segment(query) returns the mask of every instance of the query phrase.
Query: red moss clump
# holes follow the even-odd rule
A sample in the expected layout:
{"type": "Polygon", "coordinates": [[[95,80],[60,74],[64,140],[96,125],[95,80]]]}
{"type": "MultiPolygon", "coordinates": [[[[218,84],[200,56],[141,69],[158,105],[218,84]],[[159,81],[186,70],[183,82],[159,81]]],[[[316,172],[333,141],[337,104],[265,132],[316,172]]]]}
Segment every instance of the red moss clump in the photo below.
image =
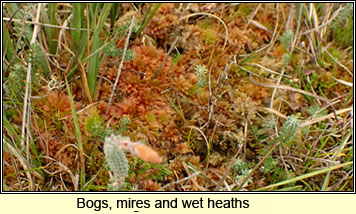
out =
{"type": "Polygon", "coordinates": [[[162,4],[161,6],[155,15],[154,15],[149,24],[145,30],[145,33],[152,37],[155,40],[164,38],[166,33],[172,29],[174,29],[177,24],[178,23],[174,23],[174,21],[178,20],[178,16],[174,13],[175,4],[162,4]]]}
{"type": "Polygon", "coordinates": [[[69,96],[64,93],[60,91],[53,91],[49,93],[49,94],[46,98],[46,102],[42,102],[38,103],[38,107],[40,108],[51,115],[52,115],[53,112],[56,116],[61,117],[67,116],[71,114],[71,109],[69,96]]]}
{"type": "MultiPolygon", "coordinates": [[[[121,74],[115,97],[112,104],[109,109],[108,118],[117,118],[111,122],[116,124],[122,116],[126,115],[131,118],[135,118],[131,125],[131,134],[134,140],[141,140],[134,137],[143,132],[147,140],[155,146],[160,147],[165,147],[172,142],[178,142],[180,138],[175,123],[176,113],[171,106],[166,97],[162,92],[171,86],[177,71],[182,72],[178,69],[173,69],[170,56],[161,68],[157,78],[152,78],[165,57],[164,51],[152,46],[134,46],[132,48],[136,54],[136,58],[130,61],[125,61],[121,74]]],[[[115,82],[118,67],[115,67],[106,71],[104,75],[111,81],[115,82]]],[[[106,84],[100,91],[99,97],[110,96],[108,92],[112,90],[112,86],[106,84]]],[[[104,115],[108,103],[102,100],[97,109],[104,115]]]]}

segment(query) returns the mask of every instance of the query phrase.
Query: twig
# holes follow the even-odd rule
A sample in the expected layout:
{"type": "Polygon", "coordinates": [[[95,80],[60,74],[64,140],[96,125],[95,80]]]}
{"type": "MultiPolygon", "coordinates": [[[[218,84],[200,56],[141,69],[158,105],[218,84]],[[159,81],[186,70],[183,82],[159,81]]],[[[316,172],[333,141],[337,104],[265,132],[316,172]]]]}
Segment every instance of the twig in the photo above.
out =
{"type": "Polygon", "coordinates": [[[296,3],[293,4],[293,2],[290,6],[289,10],[289,14],[287,20],[285,24],[285,29],[293,29],[293,20],[294,22],[293,18],[295,13],[294,14],[294,10],[296,3]]]}
{"type": "Polygon", "coordinates": [[[171,183],[167,184],[159,189],[157,190],[160,191],[161,191],[167,188],[167,187],[175,185],[182,182],[190,179],[202,173],[198,171],[197,171],[195,172],[189,176],[182,179],[178,180],[173,183],[171,183]]]}
{"type": "Polygon", "coordinates": [[[281,143],[276,143],[266,154],[260,161],[249,173],[240,184],[237,188],[237,190],[240,190],[241,188],[248,179],[260,166],[269,155],[276,147],[276,146],[280,144],[281,143]]]}
{"type": "MultiPolygon", "coordinates": [[[[289,173],[287,167],[285,163],[281,149],[282,149],[280,145],[279,148],[279,150],[281,159],[283,164],[286,171],[287,176],[289,179],[289,173]]],[[[274,98],[276,93],[278,89],[279,88],[274,88],[272,93],[271,98],[270,108],[273,109],[274,98]]],[[[284,76],[285,69],[283,68],[281,73],[278,79],[276,84],[279,86],[282,79],[283,74],[284,76]]],[[[278,130],[276,125],[274,128],[275,129],[275,133],[278,133],[278,130]]],[[[274,116],[271,112],[271,116],[273,120],[274,118],[274,116]]]]}
{"type": "Polygon", "coordinates": [[[216,16],[212,14],[208,13],[201,12],[203,13],[198,13],[190,14],[179,19],[178,22],[185,19],[198,15],[204,15],[211,16],[219,20],[223,25],[225,29],[225,39],[223,47],[223,51],[224,50],[228,39],[228,29],[226,25],[223,21],[223,20],[216,16]]]}
{"type": "Polygon", "coordinates": [[[283,118],[284,119],[288,119],[286,118],[288,117],[283,114],[271,108],[261,108],[275,114],[279,117],[283,118]]]}
{"type": "MultiPolygon", "coordinates": [[[[204,125],[200,128],[203,128],[209,124],[211,117],[213,109],[214,104],[215,104],[217,100],[214,96],[214,101],[212,102],[211,103],[212,99],[213,95],[212,97],[211,84],[211,74],[212,66],[209,70],[208,87],[209,85],[209,99],[208,103],[209,115],[208,120],[205,125],[204,125]]],[[[219,76],[220,78],[220,75],[219,76]]]]}
{"type": "Polygon", "coordinates": [[[203,128],[209,124],[211,120],[213,112],[214,105],[215,105],[218,100],[215,96],[216,94],[217,89],[218,89],[219,82],[223,77],[223,82],[226,78],[226,74],[228,70],[230,67],[231,63],[227,65],[226,64],[222,76],[221,73],[220,73],[217,80],[216,85],[213,91],[213,94],[211,91],[211,69],[213,68],[210,68],[209,73],[209,97],[208,108],[209,112],[208,121],[200,128],[203,128]]]}
{"type": "Polygon", "coordinates": [[[353,73],[345,66],[339,62],[336,58],[333,57],[325,47],[323,47],[323,51],[325,51],[334,61],[334,62],[344,69],[346,71],[353,77],[353,73]]]}
{"type": "Polygon", "coordinates": [[[244,29],[248,29],[247,28],[251,21],[252,23],[253,19],[258,11],[261,5],[261,3],[258,3],[254,10],[250,15],[248,19],[248,21],[246,25],[245,24],[244,29]]]}
{"type": "Polygon", "coordinates": [[[115,93],[119,78],[120,78],[121,71],[122,69],[123,63],[125,59],[126,54],[129,42],[132,30],[135,19],[134,15],[131,20],[130,26],[125,45],[124,50],[122,57],[121,63],[120,63],[117,75],[112,92],[110,96],[106,111],[104,117],[102,124],[103,123],[104,123],[109,110],[110,106],[111,105],[114,94],[115,93]]]}
{"type": "Polygon", "coordinates": [[[331,18],[325,23],[314,28],[309,30],[302,33],[302,35],[305,35],[311,32],[318,30],[318,29],[323,27],[327,25],[333,21],[339,14],[344,8],[341,5],[338,10],[334,12],[331,18]]]}
{"type": "MultiPolygon", "coordinates": [[[[27,71],[26,84],[24,102],[23,115],[22,122],[21,143],[22,149],[25,145],[24,146],[25,136],[25,128],[27,131],[27,136],[29,136],[29,131],[30,109],[30,103],[31,91],[30,92],[31,85],[31,73],[32,65],[31,60],[28,64],[27,71]]],[[[35,25],[30,43],[30,46],[32,46],[36,43],[37,34],[39,31],[39,26],[35,25]]],[[[42,3],[39,3],[37,10],[36,17],[36,22],[39,22],[42,3]]],[[[33,181],[30,173],[26,172],[30,186],[30,191],[33,190],[33,181]]],[[[26,143],[26,153],[27,161],[29,161],[29,140],[27,140],[26,143]]]]}
{"type": "Polygon", "coordinates": [[[177,43],[179,37],[177,36],[174,41],[171,45],[171,46],[162,62],[158,68],[155,72],[153,76],[151,77],[151,81],[152,80],[158,77],[159,74],[161,69],[163,66],[168,57],[174,48],[176,43],[177,43]]]}
{"type": "MultiPolygon", "coordinates": [[[[326,119],[335,118],[335,115],[339,115],[344,113],[347,112],[353,112],[353,107],[350,107],[348,108],[336,111],[327,115],[310,120],[304,120],[303,123],[301,123],[299,127],[301,128],[307,126],[309,126],[315,123],[322,121],[326,119]]],[[[284,119],[288,119],[286,118],[288,117],[279,112],[273,109],[269,108],[263,108],[263,109],[275,114],[284,119]]]]}
{"type": "Polygon", "coordinates": [[[48,24],[43,23],[39,23],[39,20],[36,19],[36,22],[27,21],[25,20],[13,19],[5,17],[2,19],[5,21],[10,21],[19,22],[27,24],[32,24],[36,26],[52,27],[55,28],[71,30],[77,30],[86,31],[90,31],[92,30],[81,28],[77,28],[65,27],[59,26],[48,24]]]}
{"type": "Polygon", "coordinates": [[[286,174],[289,180],[290,177],[290,175],[288,169],[288,168],[283,157],[282,147],[283,146],[279,145],[279,149],[280,157],[284,166],[285,172],[286,170],[286,174]]]}
{"type": "MultiPolygon", "coordinates": [[[[277,92],[278,87],[277,87],[275,88],[274,88],[271,96],[270,107],[272,109],[273,109],[274,97],[277,92]]],[[[276,86],[279,86],[285,71],[285,69],[283,68],[281,73],[278,79],[276,84],[278,85],[276,86]]],[[[278,127],[275,127],[276,131],[275,129],[276,133],[278,133],[277,128],[278,127]]],[[[273,119],[273,115],[272,113],[272,117],[273,119]]]]}
{"type": "Polygon", "coordinates": [[[268,49],[266,51],[266,55],[268,55],[268,54],[272,48],[275,42],[277,41],[278,37],[279,34],[282,29],[281,27],[278,32],[277,32],[279,20],[279,5],[280,4],[276,3],[277,14],[277,18],[276,22],[272,36],[270,43],[266,46],[268,46],[268,49]]]}
{"type": "Polygon", "coordinates": [[[243,147],[242,144],[239,149],[232,159],[231,160],[224,174],[217,185],[215,189],[215,191],[219,191],[220,188],[222,184],[225,180],[226,177],[231,169],[234,162],[241,151],[243,147]]]}
{"type": "Polygon", "coordinates": [[[67,46],[60,41],[59,41],[65,49],[74,56],[77,62],[80,67],[81,77],[85,94],[88,99],[90,103],[93,103],[93,100],[91,96],[89,91],[87,78],[85,70],[82,63],[81,64],[80,60],[75,52],[71,51],[67,46]]]}
{"type": "MultiPolygon", "coordinates": [[[[247,65],[253,65],[262,69],[266,71],[277,75],[281,75],[281,73],[279,73],[263,66],[256,63],[250,63],[247,65]]],[[[282,76],[283,76],[287,78],[292,79],[292,77],[288,75],[283,74],[282,76]]]]}
{"type": "MultiPolygon", "coordinates": [[[[64,22],[58,36],[58,43],[62,43],[61,40],[64,39],[65,41],[65,37],[64,36],[66,32],[65,29],[68,24],[68,20],[71,19],[72,19],[72,13],[64,22]]],[[[56,51],[56,56],[60,55],[61,50],[61,46],[59,44],[56,51]]]]}
{"type": "Polygon", "coordinates": [[[270,34],[272,34],[272,33],[267,27],[260,23],[256,21],[252,20],[251,19],[251,24],[255,25],[254,26],[263,30],[270,34]]]}
{"type": "MultiPolygon", "coordinates": [[[[77,112],[78,116],[80,114],[91,107],[99,104],[101,102],[97,101],[99,102],[92,103],[82,109],[78,111],[77,112]]],[[[59,120],[59,121],[68,119],[74,117],[71,115],[67,115],[69,116],[66,116],[62,118],[57,119],[59,120]]]]}
{"type": "Polygon", "coordinates": [[[194,129],[201,133],[201,134],[203,137],[206,143],[206,144],[208,151],[207,155],[206,160],[208,160],[210,156],[210,147],[209,142],[207,138],[202,130],[194,126],[185,126],[185,127],[194,129]]]}
{"type": "Polygon", "coordinates": [[[51,157],[44,156],[40,156],[38,157],[43,158],[51,160],[61,168],[61,172],[63,170],[67,172],[69,174],[72,181],[74,187],[74,191],[78,191],[79,188],[78,187],[79,179],[75,176],[74,175],[70,169],[62,163],[51,157]]]}
{"type": "MultiPolygon", "coordinates": [[[[192,181],[194,185],[198,187],[200,191],[206,191],[207,189],[203,187],[200,186],[195,180],[195,179],[190,180],[192,181]]],[[[192,175],[191,174],[186,163],[184,162],[183,161],[183,166],[186,171],[188,175],[188,177],[192,175]]]]}
{"type": "Polygon", "coordinates": [[[353,87],[353,83],[348,82],[340,79],[337,79],[331,75],[329,75],[332,79],[341,84],[345,85],[349,87],[353,87]]]}
{"type": "Polygon", "coordinates": [[[314,120],[308,120],[304,121],[301,125],[300,123],[300,127],[303,127],[308,126],[321,121],[327,119],[332,118],[336,118],[335,115],[344,114],[342,113],[349,112],[353,112],[353,107],[350,107],[348,108],[336,111],[327,115],[313,119],[314,120]]]}
{"type": "Polygon", "coordinates": [[[311,93],[297,88],[289,87],[291,86],[280,85],[265,83],[258,82],[253,80],[250,75],[250,81],[254,84],[265,87],[275,88],[279,88],[280,89],[293,91],[304,94],[308,96],[310,96],[324,101],[325,102],[330,103],[330,101],[326,98],[311,93]]]}
{"type": "Polygon", "coordinates": [[[300,30],[300,25],[302,14],[302,7],[300,7],[299,10],[297,25],[295,36],[290,49],[290,53],[293,53],[296,43],[298,36],[298,34],[300,38],[299,32],[300,30]]]}
{"type": "MultiPolygon", "coordinates": [[[[30,96],[30,89],[29,91],[31,84],[31,73],[32,65],[31,60],[28,64],[27,70],[26,85],[25,91],[24,104],[23,113],[22,126],[21,143],[22,147],[24,147],[25,129],[26,125],[26,121],[27,113],[29,113],[28,107],[28,103],[30,96]]],[[[39,30],[39,26],[37,25],[35,25],[34,30],[32,36],[32,38],[30,42],[30,46],[31,46],[36,42],[37,34],[39,30]]],[[[40,17],[40,13],[42,5],[42,3],[39,3],[37,10],[36,18],[36,22],[39,22],[40,17]]]]}

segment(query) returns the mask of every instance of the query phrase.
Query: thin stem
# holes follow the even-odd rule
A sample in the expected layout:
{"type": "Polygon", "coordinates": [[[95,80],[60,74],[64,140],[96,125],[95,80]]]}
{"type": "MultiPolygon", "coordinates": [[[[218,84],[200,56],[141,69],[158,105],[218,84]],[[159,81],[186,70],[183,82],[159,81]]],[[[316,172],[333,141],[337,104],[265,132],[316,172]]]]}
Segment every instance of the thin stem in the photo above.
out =
{"type": "Polygon", "coordinates": [[[124,50],[122,57],[121,63],[120,63],[117,75],[112,92],[110,96],[110,98],[107,107],[104,117],[102,124],[103,123],[104,123],[110,107],[111,106],[113,97],[116,90],[117,85],[121,74],[122,66],[123,68],[123,63],[125,59],[126,54],[129,42],[131,33],[132,33],[132,30],[135,19],[134,15],[131,20],[130,26],[125,45],[124,50]]]}
{"type": "Polygon", "coordinates": [[[160,71],[168,57],[174,48],[174,47],[177,42],[179,37],[177,36],[171,46],[165,57],[162,62],[158,68],[155,72],[153,76],[152,75],[151,80],[155,79],[156,78],[157,78],[160,73],[160,71]]]}

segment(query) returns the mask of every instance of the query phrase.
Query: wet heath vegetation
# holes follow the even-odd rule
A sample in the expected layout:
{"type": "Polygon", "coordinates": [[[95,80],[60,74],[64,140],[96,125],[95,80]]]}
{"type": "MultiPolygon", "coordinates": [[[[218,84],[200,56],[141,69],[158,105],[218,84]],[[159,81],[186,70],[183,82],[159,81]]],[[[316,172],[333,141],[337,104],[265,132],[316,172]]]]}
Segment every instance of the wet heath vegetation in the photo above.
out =
{"type": "Polygon", "coordinates": [[[354,12],[352,3],[3,3],[3,34],[3,111],[3,191],[354,191],[353,96],[353,39],[354,12]]]}

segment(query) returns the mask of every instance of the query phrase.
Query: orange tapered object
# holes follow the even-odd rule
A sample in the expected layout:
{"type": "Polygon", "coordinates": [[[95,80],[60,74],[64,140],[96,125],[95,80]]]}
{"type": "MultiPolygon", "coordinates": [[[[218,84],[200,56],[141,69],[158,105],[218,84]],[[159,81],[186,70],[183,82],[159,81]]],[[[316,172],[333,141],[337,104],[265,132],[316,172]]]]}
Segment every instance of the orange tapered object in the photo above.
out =
{"type": "Polygon", "coordinates": [[[144,144],[136,144],[133,148],[135,151],[132,152],[134,155],[147,162],[155,163],[160,164],[162,161],[162,159],[157,152],[150,147],[144,144]]]}

